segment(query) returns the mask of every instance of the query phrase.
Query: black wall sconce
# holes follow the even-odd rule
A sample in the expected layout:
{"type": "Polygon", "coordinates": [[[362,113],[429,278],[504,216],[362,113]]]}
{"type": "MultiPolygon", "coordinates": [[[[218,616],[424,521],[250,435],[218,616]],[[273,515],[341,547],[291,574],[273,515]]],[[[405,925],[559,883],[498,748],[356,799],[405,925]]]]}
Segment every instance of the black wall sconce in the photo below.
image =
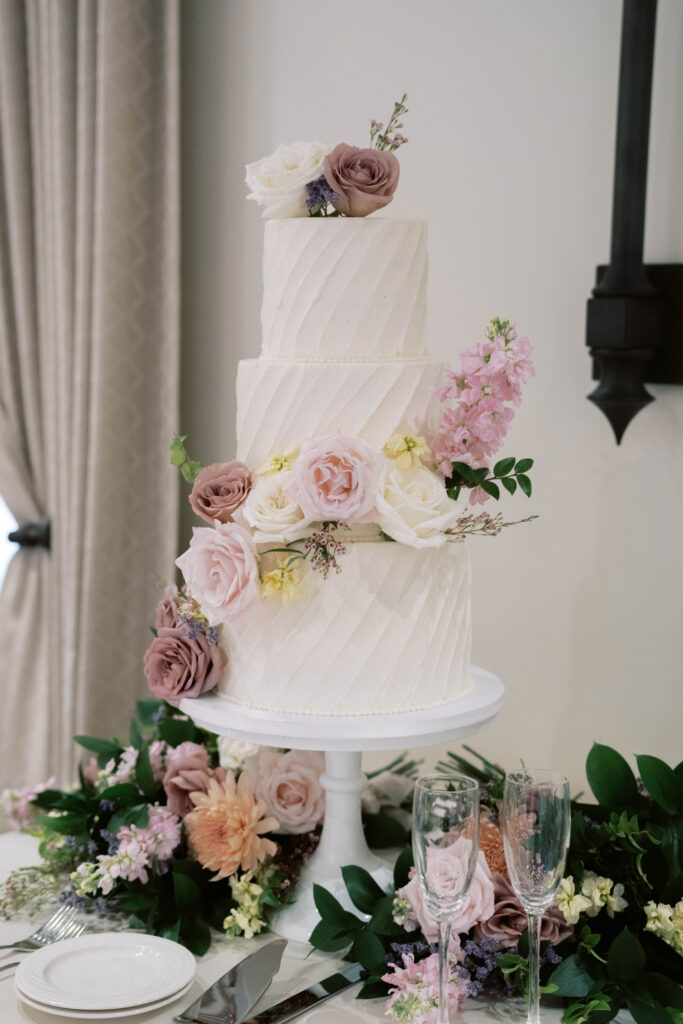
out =
{"type": "Polygon", "coordinates": [[[588,302],[586,342],[593,358],[593,377],[600,383],[588,397],[608,416],[618,445],[629,422],[652,398],[643,383],[683,384],[683,265],[643,264],[643,251],[650,112],[657,0],[624,0],[623,6],[610,265],[597,268],[596,285],[588,302]]]}

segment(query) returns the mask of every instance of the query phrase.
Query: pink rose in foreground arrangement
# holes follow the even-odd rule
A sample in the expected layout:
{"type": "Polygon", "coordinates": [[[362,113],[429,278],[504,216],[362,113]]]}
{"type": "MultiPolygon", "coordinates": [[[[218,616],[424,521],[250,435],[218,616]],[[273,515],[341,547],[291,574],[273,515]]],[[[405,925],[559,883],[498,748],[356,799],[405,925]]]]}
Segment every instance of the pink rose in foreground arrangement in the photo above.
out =
{"type": "Polygon", "coordinates": [[[210,644],[202,631],[193,636],[183,627],[170,628],[162,627],[147,649],[143,659],[145,674],[150,688],[155,695],[176,707],[183,697],[196,697],[216,686],[222,677],[227,658],[218,644],[210,644]]]}
{"type": "Polygon", "coordinates": [[[323,174],[329,186],[340,197],[332,203],[340,213],[354,217],[365,216],[389,204],[398,184],[400,169],[399,162],[393,153],[386,150],[362,149],[341,142],[326,156],[323,163],[323,174]]]}
{"type": "Polygon", "coordinates": [[[323,754],[317,752],[293,750],[283,754],[276,750],[266,749],[255,756],[248,758],[244,765],[244,772],[250,780],[255,797],[265,802],[267,812],[279,821],[281,831],[290,834],[299,834],[311,831],[323,821],[325,805],[324,791],[318,778],[324,769],[323,754]]]}
{"type": "MultiPolygon", "coordinates": [[[[475,869],[465,903],[460,913],[452,922],[452,932],[459,934],[466,932],[477,922],[487,920],[494,911],[494,883],[483,853],[479,852],[475,869]]],[[[435,888],[440,887],[446,892],[460,888],[467,869],[468,845],[471,841],[462,837],[449,846],[429,848],[427,852],[427,870],[435,888]]],[[[413,910],[413,927],[419,926],[428,942],[433,942],[438,940],[438,925],[425,903],[417,875],[413,874],[407,885],[396,894],[408,900],[413,910]]],[[[410,929],[410,917],[406,925],[410,929]]]]}
{"type": "Polygon", "coordinates": [[[313,520],[355,523],[366,521],[374,506],[378,491],[380,472],[383,460],[381,455],[364,439],[337,434],[310,440],[303,449],[292,470],[292,481],[287,492],[298,504],[306,516],[313,520]]]}
{"type": "Polygon", "coordinates": [[[194,808],[189,793],[196,792],[207,792],[211,778],[216,778],[220,783],[226,779],[226,771],[222,767],[212,770],[209,766],[208,752],[202,745],[187,741],[177,747],[168,749],[166,761],[166,770],[163,780],[163,786],[168,798],[168,806],[174,814],[182,818],[194,808]]]}
{"type": "Polygon", "coordinates": [[[164,593],[155,610],[155,627],[157,630],[164,627],[170,628],[175,627],[179,624],[179,616],[176,601],[178,594],[177,588],[173,583],[165,588],[164,593]]]}
{"type": "Polygon", "coordinates": [[[191,595],[199,604],[210,625],[216,625],[241,613],[259,596],[258,567],[256,550],[250,535],[245,529],[234,523],[218,524],[215,529],[201,527],[195,529],[188,550],[175,561],[183,573],[191,595]]]}
{"type": "Polygon", "coordinates": [[[253,483],[251,472],[243,462],[236,460],[223,464],[213,464],[203,468],[195,478],[189,501],[195,513],[211,524],[216,520],[225,523],[231,521],[234,513],[243,503],[252,489],[253,483]]]}
{"type": "MultiPolygon", "coordinates": [[[[500,945],[500,949],[514,946],[527,927],[526,913],[511,887],[502,874],[493,875],[495,890],[495,905],[491,915],[477,924],[475,935],[477,941],[486,938],[495,939],[500,945]]],[[[542,915],[541,926],[541,939],[546,940],[554,945],[570,937],[573,933],[573,927],[567,923],[561,911],[554,904],[542,915]]]]}

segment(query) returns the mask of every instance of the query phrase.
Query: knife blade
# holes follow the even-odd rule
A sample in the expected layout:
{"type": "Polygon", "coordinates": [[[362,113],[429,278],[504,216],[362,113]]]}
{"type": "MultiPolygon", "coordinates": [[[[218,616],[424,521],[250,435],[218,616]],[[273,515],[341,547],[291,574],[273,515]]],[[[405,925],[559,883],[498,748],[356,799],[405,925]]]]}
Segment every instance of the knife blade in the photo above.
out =
{"type": "Polygon", "coordinates": [[[237,1024],[246,1017],[267,989],[280,966],[283,952],[287,944],[285,939],[277,939],[261,947],[234,966],[213,984],[191,1004],[173,1019],[180,1024],[237,1024]]]}
{"type": "Polygon", "coordinates": [[[242,1024],[283,1024],[309,1009],[317,1005],[359,981],[363,969],[360,964],[354,963],[321,981],[286,998],[251,1017],[242,1024]]]}

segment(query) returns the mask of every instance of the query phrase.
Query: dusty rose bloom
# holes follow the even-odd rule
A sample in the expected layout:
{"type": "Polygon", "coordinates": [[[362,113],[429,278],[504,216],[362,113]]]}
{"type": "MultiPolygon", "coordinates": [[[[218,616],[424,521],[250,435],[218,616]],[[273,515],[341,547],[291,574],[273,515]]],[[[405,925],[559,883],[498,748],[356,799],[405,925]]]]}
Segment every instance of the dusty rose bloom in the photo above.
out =
{"type": "Polygon", "coordinates": [[[216,625],[241,613],[260,596],[257,552],[250,533],[236,523],[218,524],[214,530],[206,527],[195,528],[188,550],[175,561],[183,573],[191,595],[199,604],[210,625],[216,625]]]}
{"type": "Polygon", "coordinates": [[[244,771],[250,780],[255,796],[264,801],[268,814],[278,818],[281,831],[290,834],[299,834],[310,831],[323,820],[325,805],[324,791],[318,778],[325,768],[323,754],[317,752],[293,750],[283,754],[276,750],[266,749],[245,761],[244,771]]]}
{"type": "Polygon", "coordinates": [[[354,217],[365,216],[389,204],[398,184],[400,169],[398,160],[392,152],[359,148],[341,142],[324,159],[323,167],[324,175],[330,187],[340,198],[332,203],[340,213],[354,217]]]}
{"type": "Polygon", "coordinates": [[[207,792],[211,778],[216,778],[220,783],[226,779],[226,771],[222,768],[210,769],[207,750],[200,745],[188,741],[168,750],[166,764],[166,770],[163,780],[163,786],[168,798],[168,805],[172,812],[182,818],[192,810],[193,804],[190,798],[190,792],[207,792]]]}
{"type": "Polygon", "coordinates": [[[219,644],[209,644],[203,632],[192,638],[183,627],[170,628],[162,627],[145,653],[143,660],[145,674],[150,688],[156,696],[177,707],[183,697],[196,697],[216,686],[222,677],[227,660],[219,644]]]}
{"type": "Polygon", "coordinates": [[[171,584],[165,588],[163,595],[156,608],[155,613],[155,627],[158,631],[161,628],[172,628],[178,626],[179,622],[179,616],[176,601],[178,594],[177,585],[171,584]]]}
{"type": "MultiPolygon", "coordinates": [[[[504,876],[498,873],[494,875],[494,909],[488,919],[479,921],[474,932],[477,942],[484,938],[490,938],[499,942],[501,949],[515,945],[521,935],[527,929],[527,918],[524,910],[504,876]]],[[[567,924],[561,911],[553,904],[543,913],[541,927],[541,939],[546,940],[554,945],[573,935],[573,927],[567,924]]]]}
{"type": "Polygon", "coordinates": [[[225,523],[231,521],[234,513],[242,504],[252,489],[253,483],[251,472],[243,462],[236,460],[221,464],[213,464],[203,468],[195,479],[189,501],[196,514],[211,524],[216,520],[225,523]]]}
{"type": "Polygon", "coordinates": [[[304,447],[292,470],[292,481],[287,493],[296,500],[306,516],[313,520],[343,521],[351,524],[367,521],[376,501],[382,457],[365,439],[336,434],[310,440],[304,447]]]}

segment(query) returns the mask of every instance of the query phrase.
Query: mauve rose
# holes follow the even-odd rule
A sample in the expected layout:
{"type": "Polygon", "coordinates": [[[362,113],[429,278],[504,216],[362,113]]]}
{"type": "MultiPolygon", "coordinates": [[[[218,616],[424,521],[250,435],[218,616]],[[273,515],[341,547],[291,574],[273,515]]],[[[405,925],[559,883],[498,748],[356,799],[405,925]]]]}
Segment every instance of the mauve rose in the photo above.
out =
{"type": "MultiPolygon", "coordinates": [[[[467,932],[476,922],[489,918],[494,908],[494,883],[483,853],[479,852],[475,869],[465,903],[460,913],[452,922],[452,932],[460,934],[467,932]]],[[[428,874],[433,876],[436,883],[440,883],[449,890],[460,884],[466,873],[467,865],[467,839],[462,838],[447,847],[430,847],[427,854],[428,874]]],[[[438,924],[425,903],[418,878],[415,873],[408,883],[396,894],[407,899],[412,907],[414,918],[428,941],[433,942],[438,940],[438,924]]]]}
{"type": "Polygon", "coordinates": [[[146,651],[143,659],[145,674],[150,688],[155,695],[176,707],[183,697],[196,697],[216,686],[222,677],[227,659],[219,644],[209,644],[204,634],[200,632],[192,638],[183,627],[162,627],[146,651]]]}
{"type": "Polygon", "coordinates": [[[332,203],[340,213],[354,217],[365,216],[389,204],[398,184],[400,169],[398,160],[392,152],[359,148],[341,142],[324,158],[323,167],[324,175],[330,187],[340,198],[332,203]]]}
{"type": "Polygon", "coordinates": [[[213,529],[203,527],[195,528],[189,549],[175,561],[183,573],[191,595],[199,604],[210,625],[216,625],[239,614],[258,598],[260,593],[256,550],[250,534],[236,523],[219,524],[213,529]]]}
{"type": "Polygon", "coordinates": [[[324,791],[318,779],[324,768],[323,755],[317,752],[293,750],[283,754],[276,750],[266,749],[259,754],[246,760],[243,769],[251,783],[255,797],[265,802],[268,815],[277,818],[280,825],[280,831],[289,834],[300,834],[310,831],[323,820],[325,804],[324,791]]]}
{"type": "Polygon", "coordinates": [[[313,520],[343,521],[347,523],[367,522],[376,500],[383,457],[364,439],[337,434],[311,440],[303,448],[293,467],[291,483],[286,493],[296,501],[306,516],[313,520]]]}
{"type": "Polygon", "coordinates": [[[168,805],[172,812],[182,818],[193,809],[194,805],[190,798],[190,792],[208,792],[210,778],[216,778],[220,783],[226,779],[226,771],[222,768],[210,769],[207,750],[200,745],[187,741],[174,748],[170,748],[167,753],[166,770],[163,779],[163,786],[168,798],[168,805]]]}
{"type": "Polygon", "coordinates": [[[252,489],[253,483],[251,472],[243,462],[236,460],[222,464],[213,464],[203,468],[195,479],[189,500],[194,512],[206,521],[212,524],[216,520],[224,523],[232,521],[233,514],[242,504],[252,489]]]}
{"type": "MultiPolygon", "coordinates": [[[[475,931],[475,937],[477,941],[488,938],[498,941],[501,949],[515,945],[521,935],[527,929],[527,916],[515,894],[503,875],[497,873],[493,876],[494,884],[494,908],[492,914],[486,919],[478,922],[475,931]]],[[[570,937],[574,930],[572,926],[568,925],[561,911],[553,904],[544,913],[541,920],[541,939],[546,940],[554,945],[570,937]]]]}
{"type": "Polygon", "coordinates": [[[172,628],[178,626],[179,622],[179,617],[178,610],[175,599],[177,598],[178,592],[174,583],[165,588],[162,598],[157,605],[155,613],[155,627],[158,631],[161,628],[172,628]]]}

